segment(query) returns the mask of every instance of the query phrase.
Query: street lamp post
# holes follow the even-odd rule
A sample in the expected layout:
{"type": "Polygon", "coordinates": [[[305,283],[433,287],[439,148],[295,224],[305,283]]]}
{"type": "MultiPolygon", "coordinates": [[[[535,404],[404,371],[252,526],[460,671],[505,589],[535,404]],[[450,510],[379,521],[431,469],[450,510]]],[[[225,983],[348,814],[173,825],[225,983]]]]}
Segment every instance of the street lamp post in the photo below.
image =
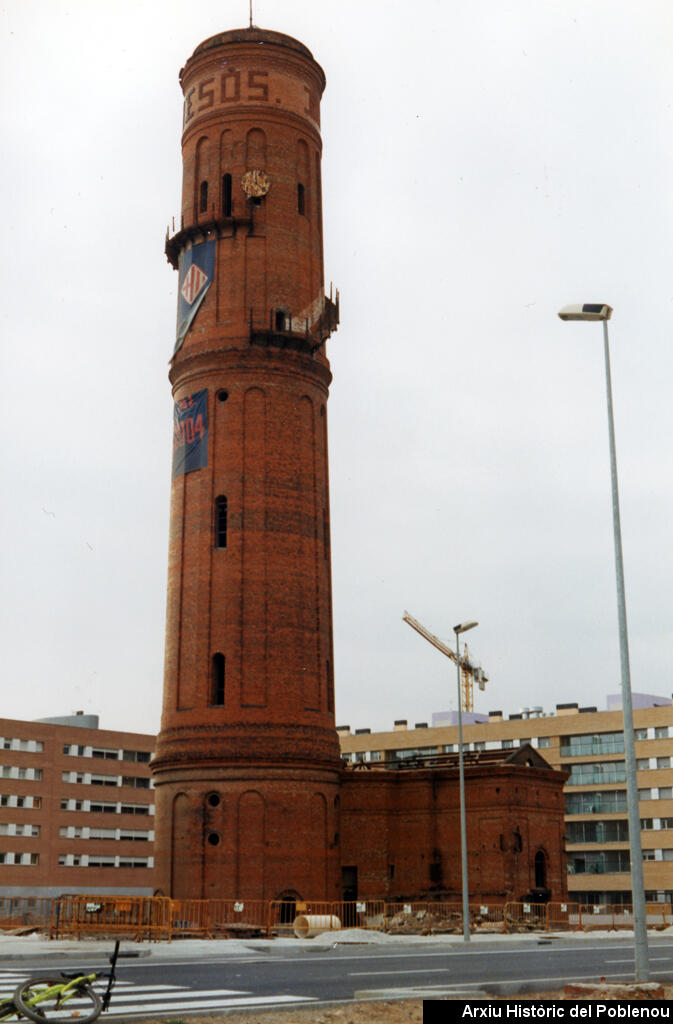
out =
{"type": "Polygon", "coordinates": [[[464,770],[462,730],[461,668],[460,659],[459,635],[479,625],[476,621],[470,621],[453,626],[456,637],[456,649],[458,716],[459,775],[460,809],[461,863],[462,909],[464,942],[470,942],[469,896],[467,861],[466,826],[465,795],[464,770]]]}
{"type": "Polygon", "coordinates": [[[612,308],[606,304],[589,304],[566,306],[558,314],[562,320],[602,321],[603,327],[608,416],[617,596],[620,651],[622,701],[628,812],[631,877],[634,923],[635,963],[635,981],[647,981],[649,976],[646,914],[637,782],[626,612],[615,439],[609,349],[607,322],[612,314],[612,308]]]}

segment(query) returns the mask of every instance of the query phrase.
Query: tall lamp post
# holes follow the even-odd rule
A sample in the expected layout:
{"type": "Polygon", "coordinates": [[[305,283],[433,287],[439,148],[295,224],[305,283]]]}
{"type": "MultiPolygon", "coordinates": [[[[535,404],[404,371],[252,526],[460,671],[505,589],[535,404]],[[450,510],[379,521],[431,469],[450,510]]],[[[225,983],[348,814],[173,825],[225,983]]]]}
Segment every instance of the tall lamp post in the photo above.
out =
{"type": "Polygon", "coordinates": [[[461,850],[461,875],[462,897],[463,935],[465,942],[470,942],[469,896],[467,862],[466,823],[464,769],[462,730],[461,668],[460,663],[460,634],[478,626],[478,621],[467,621],[453,627],[456,638],[456,656],[458,696],[458,730],[459,764],[460,816],[461,850]]]}
{"type": "Polygon", "coordinates": [[[608,416],[617,597],[621,672],[621,683],[629,829],[630,861],[634,921],[635,981],[647,981],[649,976],[646,916],[635,751],[624,581],[616,455],[607,321],[614,310],[607,304],[586,303],[564,307],[558,315],[564,321],[602,321],[603,327],[608,416]]]}

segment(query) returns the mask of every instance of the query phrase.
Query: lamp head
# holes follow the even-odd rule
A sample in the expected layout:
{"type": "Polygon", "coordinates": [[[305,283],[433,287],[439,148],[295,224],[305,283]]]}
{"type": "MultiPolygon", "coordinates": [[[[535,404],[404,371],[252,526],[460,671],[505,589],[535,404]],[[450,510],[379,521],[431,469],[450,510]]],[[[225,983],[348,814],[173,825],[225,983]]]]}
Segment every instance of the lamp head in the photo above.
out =
{"type": "Polygon", "coordinates": [[[559,311],[558,316],[565,321],[604,321],[610,319],[613,311],[612,307],[606,304],[594,303],[584,303],[565,306],[559,311]]]}
{"type": "Polygon", "coordinates": [[[478,621],[467,621],[453,627],[454,633],[459,634],[467,631],[479,625],[478,621]]]}

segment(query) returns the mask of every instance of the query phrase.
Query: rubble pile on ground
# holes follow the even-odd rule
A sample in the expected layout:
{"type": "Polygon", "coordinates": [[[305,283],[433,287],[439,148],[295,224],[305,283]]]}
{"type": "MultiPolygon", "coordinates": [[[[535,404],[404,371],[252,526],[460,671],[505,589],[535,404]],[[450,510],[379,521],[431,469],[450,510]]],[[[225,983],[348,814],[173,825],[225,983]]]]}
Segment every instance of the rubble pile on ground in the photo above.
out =
{"type": "Polygon", "coordinates": [[[462,915],[458,912],[452,912],[440,914],[434,913],[430,910],[423,909],[416,911],[408,912],[402,911],[387,919],[385,927],[387,932],[394,934],[408,934],[425,935],[445,933],[462,933],[462,915]]]}

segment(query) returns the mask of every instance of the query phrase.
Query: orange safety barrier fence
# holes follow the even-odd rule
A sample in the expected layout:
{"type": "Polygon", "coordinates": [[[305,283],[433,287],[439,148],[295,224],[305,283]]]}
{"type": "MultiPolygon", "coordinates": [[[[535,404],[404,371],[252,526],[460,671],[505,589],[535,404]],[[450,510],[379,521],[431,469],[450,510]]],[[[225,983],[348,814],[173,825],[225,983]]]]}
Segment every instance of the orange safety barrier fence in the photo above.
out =
{"type": "Polygon", "coordinates": [[[209,901],[196,899],[170,900],[170,927],[172,936],[198,935],[207,938],[213,938],[210,926],[210,920],[209,901]]]}
{"type": "MultiPolygon", "coordinates": [[[[236,934],[296,934],[306,936],[322,931],[355,928],[387,931],[394,934],[462,933],[462,903],[457,902],[360,900],[349,901],[249,900],[173,900],[163,897],[112,897],[94,894],[46,898],[0,898],[0,930],[24,926],[49,929],[50,937],[93,935],[126,935],[135,939],[171,939],[172,935],[208,937],[236,934]]],[[[633,914],[631,905],[558,902],[545,904],[511,902],[506,904],[470,904],[470,931],[475,932],[513,932],[545,930],[633,929],[633,914]]],[[[658,902],[646,904],[648,928],[663,928],[673,923],[673,904],[658,902]]]]}
{"type": "Polygon", "coordinates": [[[269,934],[294,934],[294,923],[297,917],[321,917],[328,926],[323,930],[328,930],[329,926],[338,927],[337,922],[326,922],[326,920],[336,917],[335,907],[340,905],[332,901],[282,900],[269,902],[268,926],[269,934]]]}
{"type": "MultiPolygon", "coordinates": [[[[407,901],[409,902],[386,903],[386,916],[385,927],[387,931],[402,934],[427,934],[453,932],[460,933],[463,929],[462,903],[425,902],[407,901]]],[[[482,903],[469,905],[470,931],[502,932],[504,928],[504,908],[503,904],[482,903]]]]}
{"type": "Polygon", "coordinates": [[[673,904],[669,903],[658,902],[654,903],[648,903],[646,906],[646,911],[647,927],[654,928],[663,928],[673,923],[673,904]]]}
{"type": "Polygon", "coordinates": [[[475,931],[486,932],[503,932],[505,929],[505,914],[506,904],[481,903],[479,904],[470,905],[471,929],[475,931]]]}
{"type": "Polygon", "coordinates": [[[551,902],[546,905],[546,924],[547,930],[557,931],[564,930],[579,930],[581,926],[580,904],[576,902],[551,902]]]}
{"type": "MultiPolygon", "coordinates": [[[[617,927],[615,916],[615,907],[611,904],[580,904],[580,926],[582,930],[612,930],[617,927]]],[[[633,927],[633,920],[630,907],[618,905],[617,909],[619,913],[619,927],[633,927]]]]}
{"type": "Polygon", "coordinates": [[[134,897],[110,897],[93,894],[62,897],[53,900],[50,924],[50,938],[73,936],[79,938],[85,934],[110,935],[126,935],[137,940],[171,938],[170,902],[167,898],[134,897]]]}
{"type": "Polygon", "coordinates": [[[8,930],[26,927],[45,928],[49,926],[52,898],[10,897],[0,898],[0,930],[8,930]]]}
{"type": "Polygon", "coordinates": [[[394,934],[420,934],[435,929],[462,931],[462,903],[431,903],[415,901],[386,902],[386,915],[385,930],[394,934]]]}
{"type": "MultiPolygon", "coordinates": [[[[581,927],[585,929],[632,930],[634,926],[633,909],[630,904],[589,904],[581,906],[581,927]]],[[[651,902],[646,905],[646,920],[648,928],[664,927],[673,922],[672,904],[668,903],[651,902]]]]}
{"type": "Polygon", "coordinates": [[[332,904],[332,914],[339,919],[342,928],[356,928],[372,930],[380,930],[383,926],[386,916],[386,904],[384,900],[366,900],[361,900],[336,902],[332,904]]]}
{"type": "Polygon", "coordinates": [[[547,930],[547,905],[529,902],[509,902],[505,904],[504,919],[504,931],[508,933],[515,932],[538,930],[547,930]]]}
{"type": "Polygon", "coordinates": [[[238,900],[210,899],[210,929],[213,934],[231,933],[268,933],[269,906],[267,901],[261,900],[238,900]]]}

